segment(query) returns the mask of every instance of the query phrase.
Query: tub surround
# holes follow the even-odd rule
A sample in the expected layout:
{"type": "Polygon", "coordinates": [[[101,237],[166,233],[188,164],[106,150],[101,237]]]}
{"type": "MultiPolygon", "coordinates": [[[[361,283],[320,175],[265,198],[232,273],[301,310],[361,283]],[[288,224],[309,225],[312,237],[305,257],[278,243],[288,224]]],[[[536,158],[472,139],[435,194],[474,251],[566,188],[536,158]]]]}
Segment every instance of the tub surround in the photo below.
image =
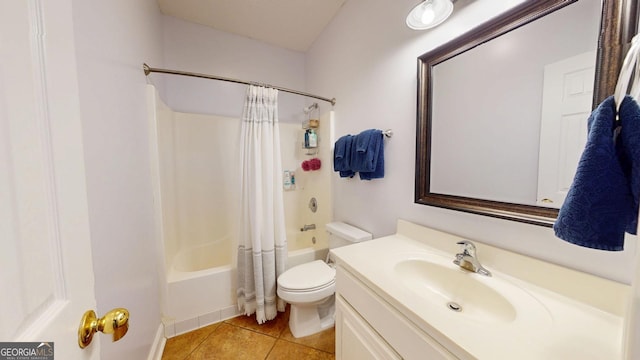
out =
{"type": "MultiPolygon", "coordinates": [[[[236,225],[234,215],[237,211],[237,194],[227,191],[235,186],[239,172],[238,163],[227,161],[237,155],[234,145],[239,136],[241,119],[212,115],[175,112],[164,103],[153,85],[147,85],[147,96],[152,182],[155,205],[156,231],[160,239],[158,258],[162,281],[160,287],[164,332],[167,338],[212,324],[238,315],[236,300],[236,273],[234,261],[236,225]]],[[[312,176],[299,171],[298,190],[285,192],[285,216],[287,224],[288,260],[288,267],[325,258],[328,251],[328,237],[323,226],[332,218],[328,167],[315,172],[312,176]],[[307,209],[309,198],[313,196],[317,199],[319,211],[313,213],[307,209]],[[300,232],[299,227],[306,223],[317,223],[317,230],[300,232]]],[[[307,158],[299,145],[300,124],[281,124],[281,146],[283,150],[283,168],[298,170],[301,159],[307,158]]],[[[322,114],[323,136],[329,137],[330,123],[329,114],[322,114]]],[[[323,146],[320,150],[325,158],[330,151],[329,146],[323,146]]]]}
{"type": "Polygon", "coordinates": [[[456,243],[464,238],[399,220],[397,234],[331,251],[338,265],[337,288],[336,356],[344,359],[364,351],[390,358],[421,359],[428,353],[435,359],[491,359],[502,358],[539,359],[619,359],[622,355],[623,319],[627,305],[629,286],[476,242],[478,256],[483,266],[493,273],[491,278],[457,268],[451,263],[461,248],[456,243]],[[408,266],[427,263],[436,264],[458,278],[471,279],[463,286],[480,286],[488,291],[469,291],[467,300],[471,300],[466,310],[462,299],[463,312],[453,312],[443,304],[439,308],[425,292],[423,282],[435,273],[428,267],[403,269],[402,262],[408,266]],[[354,344],[352,336],[363,340],[354,344]],[[496,306],[500,299],[507,301],[496,306]]]}

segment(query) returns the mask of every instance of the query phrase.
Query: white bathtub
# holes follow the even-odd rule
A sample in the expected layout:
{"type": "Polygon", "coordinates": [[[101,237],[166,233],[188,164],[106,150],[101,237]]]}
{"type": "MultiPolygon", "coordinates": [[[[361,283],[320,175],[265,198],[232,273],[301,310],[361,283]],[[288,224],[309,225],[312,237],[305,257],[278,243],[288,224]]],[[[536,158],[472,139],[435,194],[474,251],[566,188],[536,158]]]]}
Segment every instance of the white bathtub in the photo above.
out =
{"type": "MultiPolygon", "coordinates": [[[[237,285],[235,264],[232,265],[232,252],[230,239],[222,239],[217,241],[182,250],[175,255],[167,275],[167,311],[164,315],[165,335],[170,337],[239,315],[236,303],[236,291],[237,285]]],[[[287,268],[303,263],[319,259],[325,259],[328,249],[322,248],[307,247],[290,250],[287,262],[287,268]]]]}

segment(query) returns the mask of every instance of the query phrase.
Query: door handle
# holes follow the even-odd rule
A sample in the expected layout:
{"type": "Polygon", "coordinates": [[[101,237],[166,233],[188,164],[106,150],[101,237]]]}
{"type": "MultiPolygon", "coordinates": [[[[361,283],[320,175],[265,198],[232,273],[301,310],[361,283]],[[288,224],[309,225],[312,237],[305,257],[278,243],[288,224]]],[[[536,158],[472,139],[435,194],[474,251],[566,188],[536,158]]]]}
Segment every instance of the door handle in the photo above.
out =
{"type": "Polygon", "coordinates": [[[96,314],[92,309],[85,312],[81,320],[78,331],[78,343],[81,349],[87,347],[91,342],[94,334],[98,331],[108,334],[112,334],[112,341],[117,341],[123,337],[124,337],[128,330],[129,312],[126,308],[115,308],[108,312],[101,318],[97,318],[96,314]]]}

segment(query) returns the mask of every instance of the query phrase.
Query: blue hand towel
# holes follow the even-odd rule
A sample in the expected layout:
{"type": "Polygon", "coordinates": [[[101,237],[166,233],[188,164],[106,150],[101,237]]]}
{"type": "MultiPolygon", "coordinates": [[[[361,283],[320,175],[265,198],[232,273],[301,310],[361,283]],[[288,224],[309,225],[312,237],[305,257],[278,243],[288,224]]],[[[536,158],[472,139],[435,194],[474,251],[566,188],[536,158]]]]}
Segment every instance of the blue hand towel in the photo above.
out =
{"type": "Polygon", "coordinates": [[[376,129],[369,129],[362,132],[356,136],[355,147],[355,151],[360,154],[366,153],[369,149],[370,144],[373,139],[372,138],[376,133],[376,129]]]}
{"type": "Polygon", "coordinates": [[[379,151],[379,147],[382,141],[382,130],[368,129],[355,136],[354,143],[352,146],[350,166],[352,170],[356,172],[372,172],[376,170],[379,151]]]}
{"type": "Polygon", "coordinates": [[[381,135],[378,140],[379,145],[377,147],[377,152],[375,156],[378,160],[376,162],[376,169],[370,172],[366,172],[362,171],[360,173],[360,180],[382,179],[384,176],[384,139],[381,135]]]}
{"type": "MultiPolygon", "coordinates": [[[[615,138],[616,124],[616,111],[614,97],[609,97],[601,103],[588,119],[588,137],[586,146],[579,162],[575,177],[554,225],[555,234],[561,239],[581,246],[604,250],[615,251],[623,250],[625,230],[637,215],[637,210],[634,205],[629,178],[631,171],[624,171],[622,166],[628,167],[629,159],[623,159],[626,149],[638,148],[638,138],[623,140],[627,137],[633,136],[631,132],[627,135],[615,138]]],[[[620,113],[621,123],[636,120],[640,110],[633,99],[627,97],[622,105],[620,113]]],[[[635,125],[629,128],[640,126],[637,120],[635,125]]],[[[621,132],[628,130],[623,127],[621,132]]]]}
{"type": "Polygon", "coordinates": [[[630,96],[626,96],[620,107],[619,114],[621,129],[616,145],[623,171],[628,180],[632,197],[632,212],[630,215],[630,222],[627,224],[626,231],[631,234],[636,234],[638,225],[638,212],[640,196],[640,107],[636,101],[630,96]]]}
{"type": "Polygon", "coordinates": [[[355,174],[351,169],[350,163],[351,159],[351,153],[353,136],[349,135],[345,135],[337,140],[334,146],[334,171],[339,172],[340,177],[353,177],[355,174]]]}
{"type": "Polygon", "coordinates": [[[360,172],[360,179],[364,180],[379,179],[384,177],[384,142],[381,130],[370,129],[362,132],[356,136],[355,143],[355,151],[351,151],[351,170],[360,172]]]}

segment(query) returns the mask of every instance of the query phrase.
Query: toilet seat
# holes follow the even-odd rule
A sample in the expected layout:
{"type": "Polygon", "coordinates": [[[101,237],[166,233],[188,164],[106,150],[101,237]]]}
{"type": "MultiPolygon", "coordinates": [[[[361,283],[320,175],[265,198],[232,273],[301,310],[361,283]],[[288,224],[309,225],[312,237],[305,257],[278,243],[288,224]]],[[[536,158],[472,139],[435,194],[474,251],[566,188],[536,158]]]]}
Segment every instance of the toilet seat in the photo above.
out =
{"type": "Polygon", "coordinates": [[[334,284],[336,271],[321,260],[317,260],[296,266],[286,271],[278,277],[278,286],[283,290],[291,292],[300,292],[320,290],[334,284]]]}
{"type": "Polygon", "coordinates": [[[279,297],[291,304],[304,303],[314,303],[335,294],[335,269],[330,267],[320,259],[312,262],[299,265],[292,268],[286,271],[278,277],[277,293],[279,297]]]}
{"type": "Polygon", "coordinates": [[[336,285],[335,284],[335,280],[333,280],[328,283],[311,288],[299,289],[291,289],[280,285],[280,289],[291,293],[312,292],[322,290],[328,287],[336,285]]]}

